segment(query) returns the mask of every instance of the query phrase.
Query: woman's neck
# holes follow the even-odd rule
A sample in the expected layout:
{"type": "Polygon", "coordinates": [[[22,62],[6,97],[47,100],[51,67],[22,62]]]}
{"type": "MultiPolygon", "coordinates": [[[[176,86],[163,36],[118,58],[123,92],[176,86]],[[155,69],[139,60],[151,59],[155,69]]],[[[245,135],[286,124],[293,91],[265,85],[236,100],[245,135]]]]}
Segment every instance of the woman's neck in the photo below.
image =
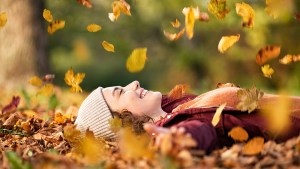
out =
{"type": "Polygon", "coordinates": [[[155,122],[159,121],[160,119],[164,117],[167,113],[161,109],[150,115],[150,116],[154,121],[155,122]]]}

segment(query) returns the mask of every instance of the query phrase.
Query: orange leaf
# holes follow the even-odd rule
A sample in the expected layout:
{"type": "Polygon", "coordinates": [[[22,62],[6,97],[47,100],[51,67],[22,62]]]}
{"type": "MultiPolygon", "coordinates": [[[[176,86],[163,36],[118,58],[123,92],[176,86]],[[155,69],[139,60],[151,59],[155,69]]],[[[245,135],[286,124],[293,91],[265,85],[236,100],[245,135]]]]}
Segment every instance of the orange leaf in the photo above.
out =
{"type": "Polygon", "coordinates": [[[235,140],[236,141],[247,141],[249,136],[246,130],[245,130],[241,127],[238,126],[233,128],[229,131],[228,136],[229,136],[235,140]]]}
{"type": "Polygon", "coordinates": [[[253,28],[254,24],[254,21],[255,13],[253,9],[249,4],[243,2],[241,3],[236,3],[236,11],[238,15],[242,16],[243,20],[242,26],[245,27],[253,28]]]}
{"type": "Polygon", "coordinates": [[[289,55],[286,55],[278,61],[282,64],[290,64],[291,63],[300,61],[300,55],[293,55],[287,54],[289,55]]]}
{"type": "Polygon", "coordinates": [[[102,29],[102,27],[96,24],[90,24],[85,28],[90,32],[97,32],[102,29]]]}
{"type": "Polygon", "coordinates": [[[92,8],[92,5],[90,1],[88,0],[77,0],[77,2],[84,6],[88,8],[92,8]]]}
{"type": "Polygon", "coordinates": [[[41,87],[43,83],[42,79],[41,79],[37,76],[32,77],[29,81],[28,81],[31,85],[39,87],[41,87]]]}
{"type": "Polygon", "coordinates": [[[213,126],[215,126],[219,123],[221,114],[223,110],[226,105],[226,103],[223,104],[217,108],[217,109],[213,117],[211,122],[213,126]]]}
{"type": "Polygon", "coordinates": [[[63,29],[65,25],[65,21],[63,20],[56,20],[52,22],[51,22],[48,27],[48,33],[51,34],[52,34],[58,30],[63,29]]]}
{"type": "Polygon", "coordinates": [[[239,41],[240,35],[241,34],[236,34],[238,35],[228,36],[223,36],[219,42],[218,46],[218,50],[222,53],[223,53],[238,41],[239,41]]]}
{"type": "Polygon", "coordinates": [[[82,90],[80,86],[79,85],[83,80],[85,76],[85,73],[77,73],[75,76],[73,70],[71,67],[65,74],[65,76],[64,80],[67,85],[71,86],[71,92],[82,92],[82,90]]]}
{"type": "Polygon", "coordinates": [[[172,41],[178,40],[181,36],[182,38],[183,33],[184,35],[185,29],[184,28],[178,33],[170,33],[166,31],[164,31],[164,34],[166,38],[172,41]]]}
{"type": "Polygon", "coordinates": [[[107,42],[108,41],[103,41],[102,44],[103,47],[106,51],[111,52],[115,52],[114,49],[114,45],[107,42]]]}
{"type": "Polygon", "coordinates": [[[243,146],[242,153],[245,155],[254,155],[259,154],[262,150],[264,143],[264,138],[260,137],[255,137],[253,138],[249,141],[248,141],[244,147],[243,146]]]}
{"type": "Polygon", "coordinates": [[[6,12],[1,12],[0,15],[0,30],[3,26],[4,28],[4,26],[7,22],[7,16],[6,12]]]}
{"type": "Polygon", "coordinates": [[[262,65],[268,61],[270,60],[278,57],[280,53],[280,46],[269,45],[265,47],[260,49],[258,52],[258,54],[256,56],[256,63],[260,65],[262,65]]]}
{"type": "Polygon", "coordinates": [[[176,18],[177,19],[173,22],[171,22],[171,25],[175,28],[179,28],[181,24],[180,23],[178,19],[176,18]]]}
{"type": "Polygon", "coordinates": [[[41,88],[40,89],[37,93],[39,95],[40,94],[46,96],[50,96],[53,92],[54,87],[53,84],[47,84],[45,85],[41,88]]]}
{"type": "Polygon", "coordinates": [[[56,112],[55,115],[54,121],[58,124],[65,124],[66,123],[68,118],[66,116],[59,112],[56,112]]]}
{"type": "Polygon", "coordinates": [[[47,22],[51,23],[53,21],[53,17],[50,10],[46,9],[44,9],[43,12],[43,17],[47,22]]]}
{"type": "Polygon", "coordinates": [[[168,98],[169,97],[173,100],[178,99],[182,97],[183,97],[184,94],[189,90],[189,86],[185,84],[180,84],[176,85],[168,94],[168,98]]]}

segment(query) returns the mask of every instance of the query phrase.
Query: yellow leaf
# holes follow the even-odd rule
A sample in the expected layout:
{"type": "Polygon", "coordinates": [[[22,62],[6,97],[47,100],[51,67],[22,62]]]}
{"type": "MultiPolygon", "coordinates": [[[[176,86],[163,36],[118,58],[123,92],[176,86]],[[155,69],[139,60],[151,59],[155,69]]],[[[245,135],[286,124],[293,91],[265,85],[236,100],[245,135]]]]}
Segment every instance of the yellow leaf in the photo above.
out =
{"type": "Polygon", "coordinates": [[[130,9],[130,5],[124,0],[117,0],[112,3],[113,12],[108,14],[109,19],[113,22],[117,20],[119,17],[121,12],[129,16],[131,16],[130,9]]]}
{"type": "Polygon", "coordinates": [[[164,32],[165,37],[170,40],[173,41],[178,40],[181,36],[182,38],[183,33],[184,35],[185,29],[184,28],[178,33],[172,33],[165,31],[164,32]]]}
{"type": "Polygon", "coordinates": [[[115,133],[116,133],[121,129],[122,125],[122,120],[120,118],[116,117],[112,118],[109,120],[110,129],[115,133]]]}
{"type": "Polygon", "coordinates": [[[43,83],[42,79],[38,78],[40,77],[35,76],[33,77],[28,81],[31,85],[39,87],[41,87],[43,83]]]}
{"type": "Polygon", "coordinates": [[[133,73],[141,71],[143,69],[146,62],[147,56],[146,57],[147,48],[138,48],[134,49],[130,56],[128,58],[126,62],[126,67],[128,71],[133,73]]]}
{"type": "Polygon", "coordinates": [[[30,120],[32,119],[28,119],[26,122],[22,122],[21,125],[22,129],[26,131],[27,133],[31,133],[31,127],[30,120]]]}
{"type": "Polygon", "coordinates": [[[269,66],[271,65],[267,64],[265,66],[264,64],[261,68],[262,71],[264,76],[268,78],[272,78],[271,77],[274,73],[274,69],[269,66]]]}
{"type": "Polygon", "coordinates": [[[236,34],[238,35],[227,36],[223,36],[219,42],[218,46],[218,50],[222,53],[223,53],[238,41],[239,41],[240,35],[241,34],[236,34]]]}
{"type": "Polygon", "coordinates": [[[278,99],[271,101],[268,103],[263,105],[261,109],[260,113],[264,118],[267,122],[267,125],[269,130],[273,135],[277,136],[281,134],[286,134],[286,133],[290,126],[291,122],[291,115],[290,117],[292,102],[291,104],[291,100],[287,97],[283,95],[281,95],[278,99]]]}
{"type": "Polygon", "coordinates": [[[213,117],[211,122],[213,126],[215,126],[219,123],[221,114],[223,110],[226,105],[226,103],[225,103],[221,105],[217,108],[217,109],[213,117]]]}
{"type": "Polygon", "coordinates": [[[242,89],[242,88],[237,91],[237,97],[239,98],[239,102],[236,107],[239,110],[244,111],[248,111],[248,113],[250,113],[255,110],[258,106],[258,101],[263,97],[264,93],[256,88],[254,85],[251,89],[242,89]]]}
{"type": "Polygon", "coordinates": [[[63,133],[65,139],[70,143],[74,144],[78,143],[78,142],[80,139],[81,133],[80,131],[76,129],[76,126],[70,123],[68,123],[63,129],[64,132],[63,133]]]}
{"type": "Polygon", "coordinates": [[[176,18],[177,19],[173,22],[171,22],[171,25],[175,28],[179,28],[181,24],[180,23],[178,19],[176,18]]]}
{"type": "Polygon", "coordinates": [[[185,16],[185,24],[186,34],[189,39],[192,39],[194,32],[195,15],[194,11],[192,7],[188,7],[187,9],[187,7],[182,10],[184,11],[182,11],[185,16]]]}
{"type": "Polygon", "coordinates": [[[168,97],[173,100],[178,99],[182,97],[183,97],[184,93],[185,95],[186,93],[189,89],[190,87],[188,85],[184,84],[178,84],[180,85],[176,85],[168,94],[168,97]]]}
{"type": "Polygon", "coordinates": [[[55,112],[55,116],[54,121],[58,124],[65,124],[66,123],[68,118],[66,116],[59,112],[55,112]]]}
{"type": "Polygon", "coordinates": [[[286,55],[278,61],[282,64],[290,64],[291,63],[300,61],[300,55],[293,55],[287,54],[289,55],[286,55]]]}
{"type": "Polygon", "coordinates": [[[48,33],[51,34],[52,34],[58,30],[63,29],[65,25],[65,21],[63,20],[56,20],[52,22],[51,22],[48,27],[48,33]]]}
{"type": "Polygon", "coordinates": [[[243,19],[242,26],[245,27],[253,28],[254,24],[255,13],[253,9],[249,4],[243,2],[241,3],[236,3],[236,11],[238,15],[242,16],[243,19]]]}
{"type": "Polygon", "coordinates": [[[255,155],[260,153],[263,147],[264,143],[264,138],[260,137],[256,137],[252,138],[250,141],[249,140],[243,148],[242,151],[244,155],[255,155]]]}
{"type": "Polygon", "coordinates": [[[96,24],[91,24],[87,26],[86,29],[90,32],[97,32],[102,29],[102,27],[96,24]]]}
{"type": "Polygon", "coordinates": [[[218,19],[224,19],[226,14],[230,12],[230,9],[227,9],[226,0],[210,0],[209,5],[208,3],[208,8],[209,12],[210,12],[218,19]]]}
{"type": "Polygon", "coordinates": [[[47,22],[51,23],[53,21],[53,17],[50,10],[44,9],[43,12],[43,17],[47,22]]]}
{"type": "Polygon", "coordinates": [[[65,73],[65,77],[64,80],[67,85],[71,86],[71,92],[82,92],[82,90],[80,86],[79,85],[83,80],[85,76],[85,74],[83,73],[78,73],[75,75],[74,76],[74,72],[72,68],[71,68],[65,73]]]}
{"type": "Polygon", "coordinates": [[[50,96],[53,92],[53,88],[54,88],[53,84],[47,84],[43,86],[37,93],[39,96],[40,94],[46,96],[50,96]]]}
{"type": "Polygon", "coordinates": [[[256,63],[260,65],[262,65],[268,61],[270,60],[278,57],[280,53],[280,46],[268,45],[265,47],[260,49],[257,54],[256,57],[256,63]]]}
{"type": "Polygon", "coordinates": [[[247,141],[249,136],[246,130],[245,130],[241,127],[238,126],[233,128],[229,131],[228,136],[229,136],[235,140],[236,141],[247,141]]]}
{"type": "Polygon", "coordinates": [[[6,12],[1,12],[0,15],[0,29],[5,26],[5,25],[7,22],[7,16],[6,12]]]}
{"type": "Polygon", "coordinates": [[[108,41],[103,41],[102,44],[103,47],[106,51],[111,52],[115,52],[114,49],[114,45],[107,42],[108,41]]]}
{"type": "Polygon", "coordinates": [[[120,11],[129,16],[131,16],[130,9],[130,5],[124,0],[120,0],[118,1],[119,3],[119,7],[120,11]]]}
{"type": "Polygon", "coordinates": [[[292,0],[266,0],[266,6],[265,10],[268,15],[274,19],[276,19],[283,14],[289,13],[293,10],[294,6],[294,1],[292,0]]]}

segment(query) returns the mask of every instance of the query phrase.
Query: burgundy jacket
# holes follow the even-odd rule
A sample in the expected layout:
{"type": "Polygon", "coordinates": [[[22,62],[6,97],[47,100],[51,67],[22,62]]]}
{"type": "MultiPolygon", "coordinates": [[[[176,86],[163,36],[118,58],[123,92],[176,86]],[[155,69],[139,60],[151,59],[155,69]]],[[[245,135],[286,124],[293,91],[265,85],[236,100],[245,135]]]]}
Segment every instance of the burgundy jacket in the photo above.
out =
{"type": "MultiPolygon", "coordinates": [[[[190,100],[194,99],[197,95],[187,95],[179,99],[173,100],[163,95],[162,104],[162,109],[168,114],[160,120],[156,122],[156,125],[164,127],[172,127],[170,126],[184,127],[188,133],[190,133],[197,142],[197,149],[205,150],[208,152],[212,151],[213,149],[220,148],[224,146],[231,146],[235,141],[228,136],[228,132],[234,127],[239,126],[244,128],[248,133],[250,138],[256,136],[261,136],[268,140],[272,138],[266,127],[266,121],[261,117],[257,111],[255,111],[250,114],[247,112],[243,112],[231,107],[225,107],[222,113],[221,118],[218,124],[214,127],[211,123],[213,117],[217,108],[218,107],[198,108],[191,108],[176,112],[171,112],[175,107],[190,100]]],[[[292,137],[299,135],[300,131],[300,119],[295,117],[291,117],[291,126],[288,131],[281,136],[276,138],[275,141],[279,142],[284,141],[292,137]]]]}

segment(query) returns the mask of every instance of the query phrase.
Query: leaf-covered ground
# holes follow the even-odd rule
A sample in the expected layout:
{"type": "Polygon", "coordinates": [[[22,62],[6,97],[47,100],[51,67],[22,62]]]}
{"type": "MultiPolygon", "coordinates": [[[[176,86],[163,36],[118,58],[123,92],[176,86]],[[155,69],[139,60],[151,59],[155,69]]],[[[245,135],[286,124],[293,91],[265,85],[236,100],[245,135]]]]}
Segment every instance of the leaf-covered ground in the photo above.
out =
{"type": "Polygon", "coordinates": [[[1,112],[0,127],[1,143],[0,168],[110,168],[218,168],[298,168],[300,165],[300,137],[294,138],[280,144],[270,141],[264,143],[261,148],[259,144],[250,148],[253,150],[258,149],[259,154],[253,155],[246,155],[243,152],[246,147],[245,143],[238,142],[231,147],[226,147],[214,151],[209,154],[191,149],[194,144],[193,140],[189,137],[173,134],[165,135],[161,145],[155,147],[149,135],[143,135],[135,136],[128,127],[120,130],[120,139],[116,142],[107,142],[103,140],[96,140],[93,136],[93,132],[88,132],[85,137],[81,138],[79,133],[74,127],[74,121],[76,117],[79,103],[82,99],[61,102],[60,98],[69,97],[62,91],[58,92],[55,88],[57,94],[56,101],[60,106],[52,105],[54,101],[52,97],[42,98],[44,97],[36,96],[40,103],[38,103],[31,99],[26,101],[24,91],[20,95],[16,95],[12,98],[7,95],[2,99],[0,104],[1,112]],[[27,107],[27,103],[32,107],[27,107]]]}

